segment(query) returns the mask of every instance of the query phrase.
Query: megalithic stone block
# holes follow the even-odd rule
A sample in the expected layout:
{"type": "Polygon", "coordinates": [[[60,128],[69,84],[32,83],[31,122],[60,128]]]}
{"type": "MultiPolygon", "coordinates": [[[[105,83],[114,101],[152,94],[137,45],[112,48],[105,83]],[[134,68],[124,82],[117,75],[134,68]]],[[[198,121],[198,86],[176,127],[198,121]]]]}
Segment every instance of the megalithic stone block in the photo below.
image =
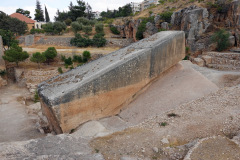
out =
{"type": "Polygon", "coordinates": [[[77,127],[84,122],[118,114],[122,108],[136,96],[140,90],[141,90],[162,73],[183,59],[185,55],[185,34],[181,31],[167,31],[158,33],[146,39],[137,42],[129,46],[109,54],[101,58],[79,67],[41,83],[38,87],[38,91],[41,101],[43,113],[46,115],[50,123],[52,129],[57,133],[69,132],[77,127]]]}

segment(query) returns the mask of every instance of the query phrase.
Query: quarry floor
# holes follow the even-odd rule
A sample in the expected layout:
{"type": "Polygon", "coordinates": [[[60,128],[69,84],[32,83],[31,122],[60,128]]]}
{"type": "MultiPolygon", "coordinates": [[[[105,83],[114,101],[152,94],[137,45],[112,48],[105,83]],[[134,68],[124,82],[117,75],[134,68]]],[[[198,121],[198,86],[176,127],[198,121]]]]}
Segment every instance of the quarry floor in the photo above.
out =
{"type": "MultiPolygon", "coordinates": [[[[25,129],[26,139],[18,139],[11,135],[8,138],[7,132],[0,131],[0,142],[6,142],[0,144],[0,159],[20,159],[24,158],[35,159],[47,158],[48,159],[94,159],[98,160],[103,159],[119,159],[123,160],[148,159],[201,159],[201,158],[214,160],[227,159],[240,159],[240,76],[240,72],[226,71],[219,71],[197,66],[188,61],[183,61],[173,67],[157,79],[134,100],[117,115],[96,121],[87,122],[78,128],[74,133],[69,135],[65,134],[56,136],[48,136],[44,138],[26,141],[22,140],[36,138],[27,136],[29,134],[39,136],[25,129]],[[22,141],[20,142],[11,142],[13,141],[22,141]]],[[[15,114],[28,117],[24,111],[24,105],[17,103],[17,97],[27,93],[15,90],[11,87],[0,89],[2,95],[3,92],[6,97],[1,98],[0,104],[1,114],[8,105],[13,107],[15,114]]],[[[0,117],[0,127],[7,130],[11,123],[23,117],[15,117],[8,112],[0,117]],[[3,120],[9,116],[8,122],[3,120]]],[[[16,128],[13,133],[18,137],[23,134],[20,128],[16,128]]],[[[21,125],[32,126],[30,118],[25,118],[27,120],[21,125]]]]}

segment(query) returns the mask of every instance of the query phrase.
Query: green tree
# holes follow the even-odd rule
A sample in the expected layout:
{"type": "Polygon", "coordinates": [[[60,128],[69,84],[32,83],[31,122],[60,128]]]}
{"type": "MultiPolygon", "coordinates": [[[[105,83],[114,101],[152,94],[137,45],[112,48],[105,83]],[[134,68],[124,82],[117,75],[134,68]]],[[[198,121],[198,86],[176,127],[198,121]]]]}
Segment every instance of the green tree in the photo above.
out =
{"type": "Polygon", "coordinates": [[[211,38],[212,42],[216,42],[217,44],[217,51],[222,51],[228,48],[230,44],[229,42],[229,38],[230,34],[223,29],[220,30],[214,33],[212,37],[211,38]]]}
{"type": "Polygon", "coordinates": [[[61,22],[55,22],[54,21],[53,26],[55,33],[58,33],[59,35],[65,30],[66,30],[67,27],[65,23],[61,22]]]}
{"type": "Polygon", "coordinates": [[[72,21],[77,21],[75,20],[79,17],[84,17],[86,16],[85,9],[86,11],[86,6],[85,2],[81,0],[77,0],[77,5],[72,5],[74,4],[70,3],[68,15],[71,20],[72,18],[72,21]]]}
{"type": "Polygon", "coordinates": [[[65,65],[67,65],[68,66],[73,64],[72,59],[71,57],[68,58],[64,60],[65,65]]]}
{"type": "Polygon", "coordinates": [[[92,26],[83,26],[83,30],[85,33],[85,34],[89,35],[92,31],[92,26]]]}
{"type": "Polygon", "coordinates": [[[57,52],[55,48],[56,47],[50,47],[44,52],[43,53],[43,54],[46,58],[47,63],[49,64],[51,60],[52,61],[57,55],[57,52]]]}
{"type": "Polygon", "coordinates": [[[25,22],[21,21],[16,18],[12,18],[4,13],[5,12],[0,11],[0,28],[4,30],[8,30],[16,34],[16,35],[20,35],[25,33],[27,30],[27,24],[25,22]]]}
{"type": "Polygon", "coordinates": [[[82,30],[83,26],[84,25],[77,23],[79,22],[72,22],[71,27],[73,31],[75,34],[79,31],[82,30]]]}
{"type": "Polygon", "coordinates": [[[103,33],[104,31],[104,27],[103,23],[97,23],[95,26],[95,31],[98,33],[103,33]]]}
{"type": "Polygon", "coordinates": [[[9,50],[5,51],[5,55],[3,56],[2,56],[4,60],[11,62],[15,62],[18,68],[18,66],[19,62],[26,60],[29,56],[29,54],[25,51],[23,51],[22,47],[19,46],[15,44],[11,46],[9,50]]]}
{"type": "Polygon", "coordinates": [[[46,22],[50,22],[49,14],[45,5],[45,18],[46,22]]]}
{"type": "Polygon", "coordinates": [[[34,20],[39,21],[37,22],[42,21],[43,23],[44,19],[43,10],[42,11],[41,5],[39,1],[40,0],[37,0],[36,3],[35,15],[34,13],[35,17],[34,20]]]}
{"type": "Polygon", "coordinates": [[[0,29],[0,34],[2,37],[3,43],[3,47],[5,51],[9,49],[10,47],[11,46],[15,44],[18,44],[18,40],[16,40],[16,38],[14,34],[10,31],[8,29],[8,31],[0,29]],[[7,45],[7,49],[6,47],[7,45]]]}
{"type": "Polygon", "coordinates": [[[39,52],[35,52],[37,53],[33,53],[31,58],[30,59],[31,61],[37,63],[38,65],[39,70],[40,68],[40,63],[42,63],[46,61],[46,57],[42,54],[39,52]]]}
{"type": "Polygon", "coordinates": [[[18,8],[16,11],[16,13],[18,13],[22,14],[27,17],[29,18],[33,18],[30,16],[30,11],[21,9],[22,8],[18,8]]]}

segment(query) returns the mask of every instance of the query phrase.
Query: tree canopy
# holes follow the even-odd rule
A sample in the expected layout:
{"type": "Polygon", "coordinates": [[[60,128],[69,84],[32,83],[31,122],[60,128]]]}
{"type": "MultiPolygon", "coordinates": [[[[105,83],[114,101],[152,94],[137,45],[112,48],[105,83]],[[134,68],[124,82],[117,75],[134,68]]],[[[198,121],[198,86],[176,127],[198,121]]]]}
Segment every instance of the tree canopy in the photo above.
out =
{"type": "Polygon", "coordinates": [[[21,9],[22,8],[18,8],[16,11],[16,13],[18,13],[22,14],[27,17],[29,18],[33,18],[30,16],[30,11],[21,9]]]}
{"type": "Polygon", "coordinates": [[[50,22],[49,14],[45,5],[45,18],[46,22],[50,22]]]}
{"type": "Polygon", "coordinates": [[[21,21],[16,18],[13,18],[5,14],[4,12],[0,11],[0,29],[2,29],[8,31],[8,30],[18,35],[24,34],[26,32],[27,28],[27,24],[25,22],[21,21]]]}
{"type": "Polygon", "coordinates": [[[41,5],[39,0],[37,0],[36,3],[35,15],[34,13],[35,17],[34,20],[39,21],[37,22],[42,21],[43,23],[44,19],[43,10],[42,11],[41,5]]]}
{"type": "Polygon", "coordinates": [[[58,10],[56,14],[55,19],[57,21],[62,21],[62,22],[66,20],[67,19],[71,19],[73,21],[77,21],[75,20],[79,17],[85,17],[89,19],[92,19],[93,17],[92,9],[90,5],[87,2],[87,4],[82,0],[76,0],[77,4],[78,5],[74,5],[71,1],[69,6],[69,10],[68,12],[64,11],[62,11],[62,12],[58,10]]]}
{"type": "Polygon", "coordinates": [[[4,50],[6,50],[10,48],[10,46],[15,45],[13,44],[18,44],[18,40],[16,40],[16,38],[13,33],[9,30],[8,31],[0,29],[0,34],[2,37],[3,42],[3,46],[4,50]],[[4,47],[7,46],[7,48],[4,47]]]}
{"type": "Polygon", "coordinates": [[[35,52],[37,53],[33,53],[31,59],[29,59],[33,62],[37,63],[38,64],[38,68],[40,68],[40,63],[42,63],[46,61],[46,57],[42,54],[39,52],[35,52]]]}
{"type": "Polygon", "coordinates": [[[23,51],[22,47],[19,46],[15,44],[11,46],[9,50],[5,51],[5,55],[3,57],[4,60],[11,62],[15,62],[18,67],[19,62],[26,60],[29,56],[29,54],[25,51],[23,51]]]}
{"type": "Polygon", "coordinates": [[[114,11],[107,10],[107,12],[103,11],[103,13],[102,11],[100,15],[104,18],[110,18],[125,17],[130,16],[132,12],[132,9],[130,4],[127,4],[122,7],[119,7],[118,10],[112,10],[114,11]]]}

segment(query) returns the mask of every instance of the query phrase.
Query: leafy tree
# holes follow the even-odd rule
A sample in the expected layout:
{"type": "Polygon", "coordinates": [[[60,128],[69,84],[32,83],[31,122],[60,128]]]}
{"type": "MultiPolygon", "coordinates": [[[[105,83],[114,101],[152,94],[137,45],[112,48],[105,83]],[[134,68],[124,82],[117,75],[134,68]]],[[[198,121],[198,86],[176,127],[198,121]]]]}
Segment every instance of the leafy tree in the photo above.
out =
{"type": "Polygon", "coordinates": [[[72,22],[73,21],[69,18],[68,18],[65,20],[64,21],[67,26],[70,26],[72,22]]]}
{"type": "Polygon", "coordinates": [[[92,31],[92,26],[83,26],[83,30],[88,36],[92,31]]]}
{"type": "Polygon", "coordinates": [[[80,55],[74,55],[73,58],[73,62],[76,62],[81,63],[82,61],[82,56],[80,55]]]}
{"type": "Polygon", "coordinates": [[[223,29],[222,29],[218,31],[214,33],[214,34],[211,38],[212,42],[216,42],[217,44],[217,51],[222,51],[228,48],[230,44],[229,42],[229,38],[230,34],[223,29]]]}
{"type": "Polygon", "coordinates": [[[46,6],[45,7],[45,18],[46,22],[50,22],[50,20],[48,12],[46,6]]]}
{"type": "Polygon", "coordinates": [[[67,27],[65,23],[61,22],[55,22],[54,21],[53,26],[55,33],[58,33],[59,35],[63,32],[62,31],[66,30],[67,27]]]}
{"type": "Polygon", "coordinates": [[[33,62],[37,63],[38,64],[38,68],[40,68],[40,63],[42,63],[46,61],[46,57],[42,54],[39,52],[35,52],[37,53],[33,53],[31,59],[29,59],[33,62]]]}
{"type": "Polygon", "coordinates": [[[106,45],[107,40],[104,38],[104,34],[100,33],[96,34],[95,34],[92,41],[93,41],[93,44],[98,47],[102,47],[106,45]]]}
{"type": "Polygon", "coordinates": [[[84,17],[86,16],[85,9],[86,11],[86,6],[85,2],[81,0],[77,0],[77,5],[72,5],[72,3],[70,3],[68,15],[71,20],[72,18],[72,21],[77,21],[75,20],[79,17],[84,17]]]}
{"type": "Polygon", "coordinates": [[[15,62],[18,68],[19,61],[20,62],[26,60],[29,56],[29,54],[25,51],[23,51],[22,47],[19,46],[15,44],[11,46],[9,50],[5,51],[5,55],[3,56],[2,56],[4,60],[11,62],[15,62]]]}
{"type": "Polygon", "coordinates": [[[62,30],[66,30],[67,27],[65,23],[61,22],[53,22],[55,23],[50,22],[49,23],[42,25],[42,27],[45,33],[46,32],[48,34],[54,35],[55,34],[59,34],[59,35],[64,31],[62,30]]]}
{"type": "Polygon", "coordinates": [[[125,17],[130,16],[132,13],[132,9],[130,4],[127,4],[122,7],[119,7],[118,10],[112,10],[114,11],[107,10],[107,12],[103,11],[103,13],[102,11],[100,15],[104,18],[110,18],[125,17]]]}
{"type": "Polygon", "coordinates": [[[4,30],[8,30],[16,34],[16,35],[20,35],[25,33],[28,28],[27,29],[27,24],[25,22],[21,21],[16,18],[11,18],[11,17],[6,15],[4,12],[0,11],[0,28],[4,30]]]}
{"type": "Polygon", "coordinates": [[[8,30],[8,31],[0,29],[0,34],[2,37],[3,43],[3,47],[5,51],[11,47],[9,46],[15,45],[13,44],[18,44],[18,40],[16,40],[16,38],[12,32],[8,30]],[[7,46],[7,48],[4,47],[7,46]]]}
{"type": "Polygon", "coordinates": [[[83,26],[84,25],[77,23],[79,22],[72,22],[71,27],[75,34],[79,31],[82,30],[83,26]]]}
{"type": "Polygon", "coordinates": [[[33,18],[30,16],[30,11],[21,9],[22,8],[18,8],[16,11],[16,13],[18,13],[22,14],[27,17],[29,18],[33,18]]]}
{"type": "Polygon", "coordinates": [[[35,15],[34,13],[35,16],[34,20],[35,20],[39,22],[40,21],[44,21],[44,17],[42,7],[41,9],[41,5],[39,1],[40,0],[37,0],[36,3],[35,15]]]}
{"type": "Polygon", "coordinates": [[[67,19],[70,19],[69,16],[68,12],[62,11],[64,12],[60,12],[58,8],[55,18],[54,16],[55,21],[61,21],[62,22],[67,19]]]}
{"type": "Polygon", "coordinates": [[[103,33],[104,31],[104,27],[103,23],[97,23],[95,26],[95,31],[98,33],[103,33]]]}
{"type": "Polygon", "coordinates": [[[56,47],[50,47],[44,52],[43,53],[43,54],[46,58],[47,63],[49,64],[51,60],[52,61],[57,55],[57,52],[55,48],[56,47]]]}

